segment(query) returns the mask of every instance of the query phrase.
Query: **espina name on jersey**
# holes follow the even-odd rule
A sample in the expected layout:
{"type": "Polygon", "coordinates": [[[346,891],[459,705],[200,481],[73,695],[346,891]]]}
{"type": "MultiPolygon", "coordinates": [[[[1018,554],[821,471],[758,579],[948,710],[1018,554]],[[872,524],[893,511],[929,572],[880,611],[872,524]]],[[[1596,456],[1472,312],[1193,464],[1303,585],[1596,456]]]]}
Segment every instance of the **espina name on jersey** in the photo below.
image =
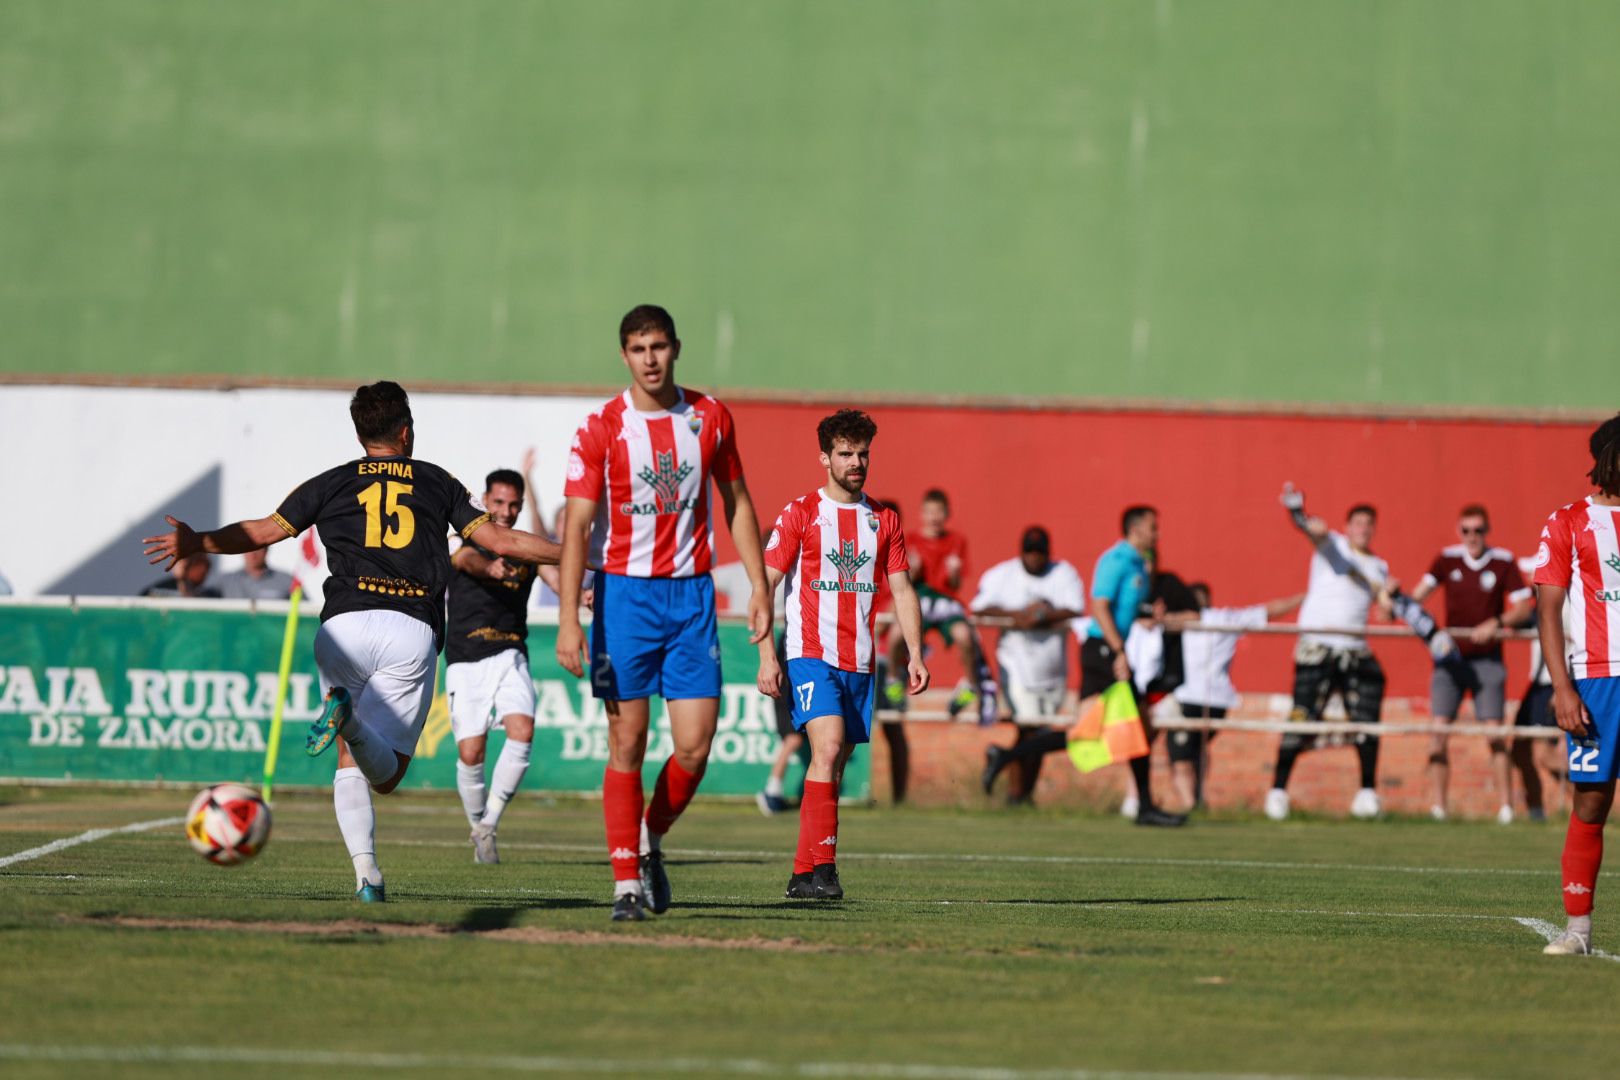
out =
{"type": "Polygon", "coordinates": [[[286,498],[272,518],[293,537],[314,525],[326,550],[329,575],[324,586],[323,622],[342,613],[370,610],[397,610],[429,624],[442,647],[444,607],[442,600],[451,572],[446,534],[453,527],[464,539],[490,519],[482,504],[446,470],[423,460],[401,457],[369,457],[339,465],[303,483],[286,498]]]}
{"type": "MultiPolygon", "coordinates": [[[[508,561],[509,575],[500,581],[472,574],[453,567],[448,592],[448,625],[444,653],[449,663],[478,661],[512,648],[527,656],[527,607],[536,577],[535,567],[531,564],[508,561]]],[[[480,556],[493,560],[496,556],[482,547],[470,545],[480,556]]]]}

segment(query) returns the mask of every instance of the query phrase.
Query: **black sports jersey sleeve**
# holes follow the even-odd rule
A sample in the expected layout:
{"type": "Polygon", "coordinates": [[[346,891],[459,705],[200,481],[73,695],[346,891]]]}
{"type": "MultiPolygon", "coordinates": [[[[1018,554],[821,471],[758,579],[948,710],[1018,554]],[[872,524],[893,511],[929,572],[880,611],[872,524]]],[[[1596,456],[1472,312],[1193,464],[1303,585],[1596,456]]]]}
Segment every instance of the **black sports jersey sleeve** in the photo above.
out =
{"type": "MultiPolygon", "coordinates": [[[[536,577],[536,567],[531,564],[508,560],[509,575],[499,581],[465,572],[453,565],[447,596],[448,613],[445,653],[448,663],[474,662],[513,648],[527,656],[527,608],[536,577]]],[[[471,548],[486,559],[495,560],[495,554],[471,543],[471,548]]]]}

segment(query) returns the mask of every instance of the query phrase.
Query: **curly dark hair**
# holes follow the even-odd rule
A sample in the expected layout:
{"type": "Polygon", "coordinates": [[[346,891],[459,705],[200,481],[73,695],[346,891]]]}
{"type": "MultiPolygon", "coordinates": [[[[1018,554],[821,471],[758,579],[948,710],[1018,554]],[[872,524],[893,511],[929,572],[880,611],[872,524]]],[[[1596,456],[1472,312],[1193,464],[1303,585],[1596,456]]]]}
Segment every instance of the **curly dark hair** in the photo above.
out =
{"type": "Polygon", "coordinates": [[[877,433],[877,426],[869,416],[860,410],[845,408],[821,420],[816,428],[821,452],[831,452],[836,440],[841,438],[853,444],[871,443],[877,433]]]}
{"type": "Polygon", "coordinates": [[[380,444],[398,435],[401,429],[412,424],[413,420],[407,393],[397,382],[380,381],[357,388],[351,400],[350,413],[357,435],[362,442],[368,445],[380,444]]]}
{"type": "Polygon", "coordinates": [[[1588,475],[1591,480],[1604,495],[1620,496],[1620,413],[1597,428],[1589,438],[1589,448],[1594,464],[1588,475]]]}

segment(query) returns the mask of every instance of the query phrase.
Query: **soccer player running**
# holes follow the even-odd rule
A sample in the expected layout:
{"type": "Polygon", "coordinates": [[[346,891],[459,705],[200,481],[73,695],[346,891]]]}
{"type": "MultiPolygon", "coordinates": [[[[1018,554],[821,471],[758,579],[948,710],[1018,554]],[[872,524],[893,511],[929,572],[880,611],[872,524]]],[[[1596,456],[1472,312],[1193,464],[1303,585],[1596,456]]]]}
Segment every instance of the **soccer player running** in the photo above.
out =
{"type": "MultiPolygon", "coordinates": [[[[1524,583],[1514,556],[1504,548],[1488,547],[1489,519],[1485,507],[1473,503],[1460,512],[1456,529],[1461,543],[1443,548],[1413,591],[1412,599],[1420,603],[1437,588],[1445,589],[1445,626],[1471,628],[1471,633],[1457,639],[1458,661],[1434,664],[1431,682],[1431,715],[1448,723],[1456,719],[1464,694],[1473,694],[1475,717],[1481,722],[1504,722],[1506,673],[1501,635],[1504,628],[1528,623],[1533,605],[1531,589],[1524,583]]],[[[1442,821],[1447,817],[1449,776],[1448,736],[1434,736],[1428,766],[1431,791],[1431,817],[1442,821]]],[[[1497,822],[1509,825],[1513,821],[1511,778],[1508,739],[1489,739],[1493,775],[1501,797],[1497,822]]]]}
{"type": "MultiPolygon", "coordinates": [[[[457,745],[456,784],[470,827],[475,863],[492,864],[500,862],[495,837],[500,818],[530,767],[536,698],[527,649],[527,605],[536,580],[535,565],[500,557],[468,540],[454,553],[447,599],[448,617],[446,687],[452,731],[457,745]],[[504,729],[506,740],[492,773],[492,785],[486,785],[485,766],[488,733],[496,726],[504,729]]],[[[495,524],[512,528],[521,515],[526,493],[526,479],[513,469],[499,469],[487,475],[483,503],[495,524]]]]}
{"type": "Polygon", "coordinates": [[[817,429],[821,463],[827,474],[825,486],[789,504],[778,517],[764,554],[770,593],[786,579],[786,677],[769,642],[760,643],[759,691],[771,697],[792,694],[792,724],[808,736],[812,752],[800,808],[799,840],[785,896],[791,899],[841,899],[844,894],[836,869],[837,799],[843,770],[855,746],[870,740],[874,695],[874,624],[879,572],[891,588],[898,626],[908,649],[907,690],[913,697],[927,689],[930,677],[922,658],[920,605],[909,575],[905,543],[897,515],[868,501],[863,495],[877,425],[863,412],[846,408],[822,420],[817,429]]]}
{"type": "Polygon", "coordinates": [[[444,627],[444,592],[450,575],[449,530],[497,556],[533,563],[556,563],[561,551],[552,541],[495,523],[480,503],[445,469],[414,457],[414,424],[407,394],[397,383],[384,381],[358,388],[349,411],[365,456],[334,467],[299,485],[269,517],[236,522],[202,534],[170,516],[173,532],[145,539],[151,562],[173,562],[197,552],[240,554],[294,537],[313,525],[319,532],[330,569],[314,650],[325,699],[322,715],[311,725],[305,751],[316,757],[336,741],[340,750],[332,789],[336,816],[354,868],[357,898],[368,903],[387,899],[375,849],[375,815],[370,792],[391,793],[406,775],[431,703],[444,627]]]}
{"type": "Polygon", "coordinates": [[[1568,734],[1569,777],[1576,791],[1562,858],[1563,901],[1568,919],[1566,931],[1546,946],[1546,954],[1581,955],[1591,953],[1591,915],[1603,850],[1603,830],[1615,796],[1616,777],[1620,774],[1620,620],[1614,613],[1620,601],[1620,418],[1618,414],[1596,429],[1588,442],[1594,465],[1588,474],[1598,493],[1554,511],[1543,528],[1534,568],[1539,638],[1553,687],[1553,706],[1558,726],[1568,734]],[[1567,602],[1569,611],[1567,635],[1563,615],[1567,602]]]}
{"type": "Polygon", "coordinates": [[[593,695],[606,703],[609,731],[609,761],[604,774],[603,807],[614,886],[613,921],[638,920],[668,910],[672,895],[661,852],[661,840],[689,803],[702,778],[718,722],[721,668],[711,568],[714,560],[709,487],[712,478],[720,496],[724,516],[753,589],[749,607],[750,642],[768,640],[772,617],[756,514],[746,486],[729,412],[719,401],[675,384],[680,345],[671,315],[661,307],[642,304],[626,314],[620,324],[621,355],[631,378],[630,388],[595,411],[576,433],[567,469],[557,655],[561,665],[581,677],[584,636],[577,610],[586,560],[597,566],[589,662],[593,695]],[[661,771],[645,813],[641,771],[649,732],[650,696],[665,698],[675,750],[661,771]]]}

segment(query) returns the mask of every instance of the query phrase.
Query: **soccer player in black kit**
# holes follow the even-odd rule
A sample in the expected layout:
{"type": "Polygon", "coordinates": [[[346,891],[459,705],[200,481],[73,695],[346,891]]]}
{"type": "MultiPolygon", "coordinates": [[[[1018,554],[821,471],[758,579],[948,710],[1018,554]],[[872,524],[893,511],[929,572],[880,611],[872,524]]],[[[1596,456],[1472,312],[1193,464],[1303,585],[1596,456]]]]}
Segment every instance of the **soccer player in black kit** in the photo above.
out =
{"type": "MultiPolygon", "coordinates": [[[[536,577],[535,565],[504,558],[468,540],[452,555],[452,572],[447,599],[446,686],[452,729],[458,749],[456,784],[470,825],[475,863],[499,863],[495,830],[530,765],[536,696],[527,653],[527,608],[536,577]],[[497,725],[504,729],[506,740],[486,787],[485,764],[488,732],[497,725]]],[[[515,470],[499,469],[487,475],[483,503],[495,524],[511,527],[523,512],[525,479],[515,470]]]]}
{"type": "Polygon", "coordinates": [[[233,523],[203,534],[168,516],[173,532],[145,539],[149,561],[169,565],[196,552],[238,554],[294,537],[314,525],[326,549],[329,572],[314,650],[326,701],[321,716],[312,726],[305,749],[314,757],[336,741],[340,750],[333,789],[335,813],[355,870],[357,898],[368,903],[385,900],[383,877],[375,855],[375,815],[370,792],[391,793],[405,775],[433,697],[437,654],[443,640],[443,597],[451,572],[446,534],[452,527],[465,539],[503,558],[556,564],[561,550],[551,540],[494,523],[481,503],[444,469],[413,457],[414,429],[408,396],[398,384],[385,381],[358,388],[350,402],[350,415],[365,455],[324,472],[298,486],[271,516],[233,523]]]}

